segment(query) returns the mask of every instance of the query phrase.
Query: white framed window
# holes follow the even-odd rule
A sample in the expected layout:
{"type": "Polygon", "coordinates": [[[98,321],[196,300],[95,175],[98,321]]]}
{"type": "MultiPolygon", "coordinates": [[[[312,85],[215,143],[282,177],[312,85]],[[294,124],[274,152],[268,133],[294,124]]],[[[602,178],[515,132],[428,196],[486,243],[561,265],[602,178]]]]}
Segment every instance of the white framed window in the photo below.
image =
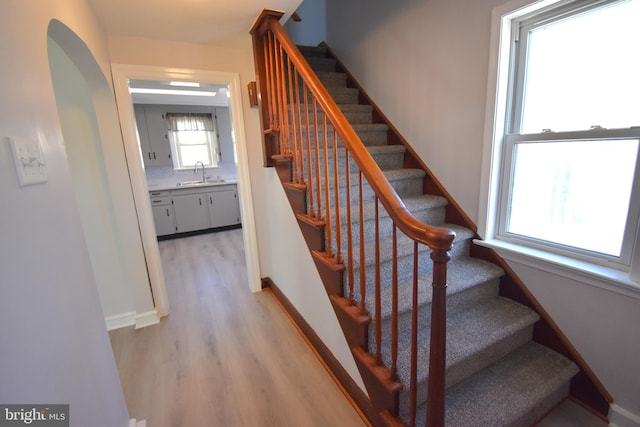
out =
{"type": "Polygon", "coordinates": [[[214,167],[218,165],[219,159],[219,153],[215,121],[212,115],[208,113],[167,113],[166,117],[172,154],[172,158],[174,161],[174,169],[186,169],[193,168],[197,162],[202,162],[205,167],[214,167]]]}
{"type": "Polygon", "coordinates": [[[635,53],[640,50],[640,0],[607,1],[543,2],[500,16],[501,33],[495,35],[500,46],[497,50],[494,108],[490,124],[491,138],[490,166],[484,166],[489,198],[482,209],[487,215],[480,221],[486,238],[624,271],[631,269],[640,218],[640,80],[637,76],[640,59],[635,53]]]}

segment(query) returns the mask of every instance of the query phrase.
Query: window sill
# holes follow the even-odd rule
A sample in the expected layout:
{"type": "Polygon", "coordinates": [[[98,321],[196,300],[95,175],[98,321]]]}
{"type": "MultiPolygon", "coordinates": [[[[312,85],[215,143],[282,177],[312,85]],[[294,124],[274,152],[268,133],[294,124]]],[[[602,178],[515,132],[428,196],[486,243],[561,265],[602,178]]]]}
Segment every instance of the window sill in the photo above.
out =
{"type": "Polygon", "coordinates": [[[550,253],[515,244],[493,239],[487,240],[474,239],[475,244],[495,250],[502,258],[573,280],[640,300],[640,283],[632,280],[627,272],[550,253]]]}

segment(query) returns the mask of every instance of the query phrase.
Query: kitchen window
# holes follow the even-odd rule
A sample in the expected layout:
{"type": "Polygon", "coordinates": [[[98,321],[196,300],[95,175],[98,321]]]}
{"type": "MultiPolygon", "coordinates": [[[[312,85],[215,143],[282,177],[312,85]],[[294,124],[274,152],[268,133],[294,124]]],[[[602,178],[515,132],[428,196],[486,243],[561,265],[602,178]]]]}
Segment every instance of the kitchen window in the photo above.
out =
{"type": "Polygon", "coordinates": [[[167,113],[166,117],[172,154],[172,159],[174,159],[174,169],[186,169],[193,168],[197,162],[202,162],[205,167],[216,167],[219,161],[219,151],[215,121],[212,115],[208,113],[167,113]]]}
{"type": "Polygon", "coordinates": [[[509,61],[497,66],[506,71],[505,86],[497,89],[498,100],[502,89],[504,106],[497,105],[495,125],[502,123],[504,130],[494,132],[492,157],[498,171],[493,177],[494,198],[487,219],[492,234],[489,238],[566,257],[628,271],[632,263],[640,215],[640,178],[639,174],[640,128],[640,80],[637,75],[640,60],[636,53],[640,48],[640,0],[563,2],[511,18],[503,28],[510,29],[508,50],[503,48],[501,61],[509,61]]]}

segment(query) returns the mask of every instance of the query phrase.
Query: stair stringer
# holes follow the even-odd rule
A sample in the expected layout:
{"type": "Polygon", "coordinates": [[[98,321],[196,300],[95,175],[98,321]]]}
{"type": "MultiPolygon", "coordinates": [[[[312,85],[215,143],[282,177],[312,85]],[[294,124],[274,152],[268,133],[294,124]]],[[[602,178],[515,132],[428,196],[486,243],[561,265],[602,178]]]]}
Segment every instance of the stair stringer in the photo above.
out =
{"type": "MultiPolygon", "coordinates": [[[[506,262],[495,251],[471,243],[470,256],[488,261],[502,267],[506,273],[500,279],[499,295],[513,300],[534,310],[540,317],[534,328],[533,340],[559,353],[576,364],[580,370],[571,381],[570,392],[571,397],[603,420],[608,421],[609,405],[613,402],[613,398],[595,375],[593,371],[546,311],[506,262]]],[[[462,225],[475,233],[474,239],[481,239],[477,232],[477,226],[469,217],[397,129],[390,121],[325,42],[319,45],[326,49],[327,56],[335,60],[337,72],[346,74],[346,85],[359,90],[359,104],[370,106],[372,110],[372,122],[388,126],[387,145],[403,145],[406,149],[403,167],[422,169],[425,173],[423,188],[423,193],[441,196],[447,199],[445,218],[446,223],[462,225]]],[[[397,414],[390,410],[391,415],[397,414]]]]}

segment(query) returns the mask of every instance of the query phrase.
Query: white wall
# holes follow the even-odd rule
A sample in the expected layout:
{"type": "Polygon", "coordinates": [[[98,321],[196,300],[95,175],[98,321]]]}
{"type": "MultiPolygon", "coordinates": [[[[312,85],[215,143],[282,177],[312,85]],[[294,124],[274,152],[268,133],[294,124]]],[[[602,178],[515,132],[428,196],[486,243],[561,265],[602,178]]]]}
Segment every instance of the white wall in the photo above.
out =
{"type": "Polygon", "coordinates": [[[96,115],[88,86],[80,71],[57,43],[49,38],[49,55],[54,89],[65,149],[73,182],[77,204],[93,271],[99,294],[104,315],[108,318],[135,311],[129,283],[127,279],[124,260],[119,248],[117,224],[113,221],[114,209],[112,205],[104,159],[100,151],[101,146],[96,115]]]}
{"type": "Polygon", "coordinates": [[[326,5],[325,0],[305,0],[300,5],[296,11],[302,20],[301,22],[296,22],[290,19],[283,25],[288,34],[294,42],[299,45],[315,46],[326,40],[326,5]]]}
{"type": "Polygon", "coordinates": [[[108,75],[109,65],[106,44],[90,6],[83,0],[5,0],[0,6],[0,51],[4,60],[0,62],[0,178],[0,197],[2,201],[2,220],[0,224],[0,341],[2,345],[0,356],[0,403],[70,403],[71,426],[128,426],[129,419],[106,329],[74,194],[72,179],[67,162],[50,74],[47,49],[47,31],[51,19],[56,18],[71,28],[85,43],[97,60],[104,75],[108,75]],[[45,157],[48,179],[47,183],[19,188],[6,136],[39,142],[45,157]]]}
{"type": "Polygon", "coordinates": [[[262,143],[258,110],[249,106],[247,84],[256,79],[250,38],[248,34],[244,49],[231,49],[210,45],[201,45],[136,38],[109,37],[109,45],[112,62],[121,64],[235,72],[239,74],[241,82],[245,134],[246,139],[260,264],[260,277],[270,277],[283,291],[357,383],[362,385],[359,373],[313,263],[280,184],[273,169],[263,167],[262,143]],[[306,257],[300,260],[300,254],[306,257]]]}
{"type": "MultiPolygon", "coordinates": [[[[391,2],[383,0],[327,0],[327,42],[472,219],[477,222],[489,56],[489,41],[492,9],[504,0],[403,0],[391,2]]],[[[637,331],[640,320],[640,304],[636,299],[513,263],[516,271],[578,349],[614,398],[617,405],[637,416],[640,412],[640,336],[637,331]]]]}

